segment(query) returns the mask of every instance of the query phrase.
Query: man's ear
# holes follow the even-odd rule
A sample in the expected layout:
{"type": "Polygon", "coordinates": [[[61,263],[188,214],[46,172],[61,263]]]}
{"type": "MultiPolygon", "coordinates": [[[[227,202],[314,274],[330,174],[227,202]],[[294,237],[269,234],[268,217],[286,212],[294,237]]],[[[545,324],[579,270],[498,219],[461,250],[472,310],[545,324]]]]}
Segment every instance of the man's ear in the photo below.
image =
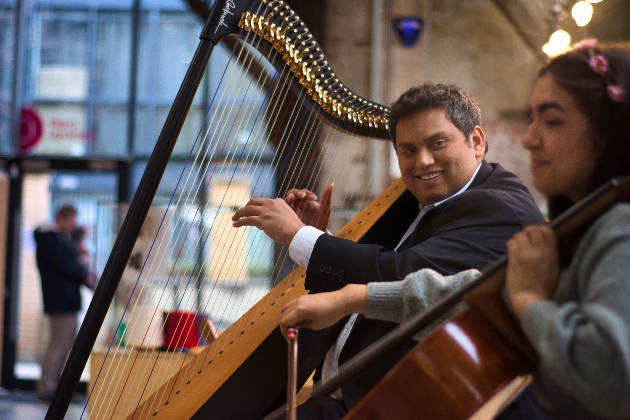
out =
{"type": "Polygon", "coordinates": [[[485,134],[480,126],[475,126],[470,136],[470,143],[473,150],[477,159],[481,160],[484,156],[486,151],[486,145],[485,134]]]}

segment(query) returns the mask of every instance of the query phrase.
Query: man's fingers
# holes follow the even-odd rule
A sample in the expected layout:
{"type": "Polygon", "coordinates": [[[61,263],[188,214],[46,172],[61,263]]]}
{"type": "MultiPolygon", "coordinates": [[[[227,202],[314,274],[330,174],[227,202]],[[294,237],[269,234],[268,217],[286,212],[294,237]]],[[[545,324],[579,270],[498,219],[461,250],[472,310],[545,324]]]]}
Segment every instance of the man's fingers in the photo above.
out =
{"type": "Polygon", "coordinates": [[[238,228],[238,227],[247,226],[253,226],[258,227],[259,225],[260,218],[255,216],[250,216],[248,217],[242,217],[238,219],[233,221],[233,227],[238,228]]]}
{"type": "Polygon", "coordinates": [[[322,193],[322,199],[321,201],[323,206],[327,206],[330,207],[332,192],[334,188],[334,183],[331,183],[325,187],[322,193]]]}
{"type": "Polygon", "coordinates": [[[312,201],[317,200],[317,196],[312,192],[308,190],[304,189],[292,189],[287,192],[286,196],[285,201],[292,195],[293,199],[300,200],[306,199],[312,201]]]}
{"type": "Polygon", "coordinates": [[[310,205],[310,203],[316,202],[317,196],[309,190],[291,189],[285,197],[284,201],[296,212],[301,212],[310,205]]]}
{"type": "Polygon", "coordinates": [[[245,206],[237,210],[233,216],[232,215],[232,220],[235,221],[243,217],[256,216],[260,215],[263,210],[263,207],[268,204],[272,200],[261,198],[251,198],[245,206]]]}
{"type": "Polygon", "coordinates": [[[236,221],[244,217],[247,217],[256,216],[260,214],[260,209],[256,206],[252,206],[248,205],[236,211],[232,218],[233,221],[236,221]]]}

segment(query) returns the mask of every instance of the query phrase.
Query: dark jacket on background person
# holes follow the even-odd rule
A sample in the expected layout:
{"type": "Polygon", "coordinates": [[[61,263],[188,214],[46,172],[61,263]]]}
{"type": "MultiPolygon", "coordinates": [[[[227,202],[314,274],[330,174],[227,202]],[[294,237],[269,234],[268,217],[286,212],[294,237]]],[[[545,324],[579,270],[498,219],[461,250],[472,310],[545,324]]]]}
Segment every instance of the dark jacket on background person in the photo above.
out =
{"type": "Polygon", "coordinates": [[[37,244],[36,259],[40,273],[44,306],[44,312],[48,314],[65,313],[77,313],[81,308],[81,302],[80,285],[86,281],[88,274],[88,267],[78,262],[78,253],[75,244],[64,237],[54,225],[46,225],[34,230],[34,236],[37,244]]]}

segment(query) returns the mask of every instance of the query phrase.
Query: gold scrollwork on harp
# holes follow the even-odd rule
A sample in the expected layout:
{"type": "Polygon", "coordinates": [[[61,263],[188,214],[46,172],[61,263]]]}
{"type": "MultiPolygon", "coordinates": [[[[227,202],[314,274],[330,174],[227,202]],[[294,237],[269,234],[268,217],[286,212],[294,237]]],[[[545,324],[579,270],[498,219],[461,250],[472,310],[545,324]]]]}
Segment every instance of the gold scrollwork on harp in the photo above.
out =
{"type": "Polygon", "coordinates": [[[351,93],[336,77],[310,32],[299,18],[282,1],[272,1],[276,6],[267,15],[244,12],[238,24],[239,28],[257,35],[270,43],[274,50],[278,52],[298,81],[306,90],[307,94],[328,114],[342,121],[348,122],[360,127],[367,127],[379,130],[388,130],[388,112],[387,108],[363,99],[351,93]]]}

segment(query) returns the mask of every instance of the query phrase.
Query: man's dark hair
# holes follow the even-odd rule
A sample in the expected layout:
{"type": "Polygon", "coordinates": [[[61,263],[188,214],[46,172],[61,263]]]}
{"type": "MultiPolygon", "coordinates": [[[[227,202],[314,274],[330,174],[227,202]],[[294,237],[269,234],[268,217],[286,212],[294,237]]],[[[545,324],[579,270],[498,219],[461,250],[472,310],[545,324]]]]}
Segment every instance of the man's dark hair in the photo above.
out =
{"type": "Polygon", "coordinates": [[[56,220],[59,219],[65,219],[72,216],[77,216],[77,211],[75,207],[69,204],[66,204],[59,208],[56,214],[56,220]]]}
{"type": "Polygon", "coordinates": [[[391,111],[389,117],[389,131],[395,148],[396,144],[396,128],[398,120],[403,116],[415,114],[421,111],[439,108],[444,109],[448,118],[464,135],[467,143],[470,142],[470,136],[476,126],[481,126],[481,112],[475,99],[458,86],[441,84],[426,83],[419,86],[411,88],[401,95],[390,107],[391,111]]]}

